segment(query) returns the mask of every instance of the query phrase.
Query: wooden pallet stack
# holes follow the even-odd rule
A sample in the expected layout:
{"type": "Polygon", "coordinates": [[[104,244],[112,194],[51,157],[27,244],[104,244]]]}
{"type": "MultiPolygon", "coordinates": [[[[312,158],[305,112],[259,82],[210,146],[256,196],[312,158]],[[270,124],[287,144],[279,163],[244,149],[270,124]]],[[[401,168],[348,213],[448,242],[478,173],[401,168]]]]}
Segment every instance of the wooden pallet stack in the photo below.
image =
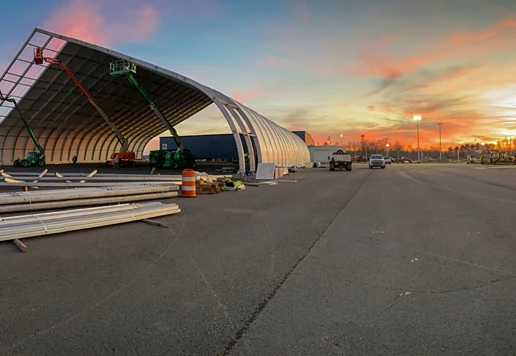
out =
{"type": "Polygon", "coordinates": [[[202,179],[200,179],[196,181],[196,193],[199,194],[214,194],[223,192],[225,186],[224,182],[219,182],[217,181],[213,182],[209,182],[202,179]]]}

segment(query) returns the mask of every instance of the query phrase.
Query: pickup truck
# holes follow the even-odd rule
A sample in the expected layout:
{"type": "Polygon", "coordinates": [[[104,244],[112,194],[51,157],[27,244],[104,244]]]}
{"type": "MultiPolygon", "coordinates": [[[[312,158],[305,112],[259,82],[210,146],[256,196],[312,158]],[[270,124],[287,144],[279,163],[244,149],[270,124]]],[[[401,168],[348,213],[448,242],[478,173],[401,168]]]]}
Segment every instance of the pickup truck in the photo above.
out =
{"type": "Polygon", "coordinates": [[[330,171],[335,171],[336,168],[343,169],[347,171],[351,171],[352,169],[352,159],[351,154],[348,154],[341,150],[336,150],[338,151],[334,152],[330,158],[330,171]]]}

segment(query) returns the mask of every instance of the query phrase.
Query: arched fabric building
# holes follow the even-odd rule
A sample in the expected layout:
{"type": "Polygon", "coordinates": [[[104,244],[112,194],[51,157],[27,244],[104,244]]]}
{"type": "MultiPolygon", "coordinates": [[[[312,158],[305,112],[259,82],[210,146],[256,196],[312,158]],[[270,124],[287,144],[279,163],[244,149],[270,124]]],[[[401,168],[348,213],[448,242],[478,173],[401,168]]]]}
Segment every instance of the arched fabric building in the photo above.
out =
{"type": "MultiPolygon", "coordinates": [[[[228,123],[235,140],[240,163],[240,172],[245,170],[244,154],[248,152],[250,159],[250,170],[256,171],[255,153],[259,162],[287,166],[294,165],[303,166],[311,159],[306,145],[299,137],[224,94],[174,72],[102,47],[39,29],[35,29],[0,79],[0,91],[16,100],[45,151],[47,163],[68,163],[75,154],[81,162],[103,162],[121,147],[112,128],[98,113],[71,79],[59,65],[51,64],[36,65],[33,61],[33,52],[36,47],[43,47],[45,56],[59,59],[72,71],[129,142],[129,150],[134,151],[140,159],[145,146],[153,138],[167,130],[166,126],[151,109],[135,87],[123,78],[109,76],[110,63],[121,58],[136,64],[138,81],[149,93],[170,124],[175,126],[214,103],[221,112],[228,123]]],[[[10,165],[14,159],[24,156],[35,148],[18,114],[9,102],[2,102],[0,108],[0,164],[10,165]]]]}

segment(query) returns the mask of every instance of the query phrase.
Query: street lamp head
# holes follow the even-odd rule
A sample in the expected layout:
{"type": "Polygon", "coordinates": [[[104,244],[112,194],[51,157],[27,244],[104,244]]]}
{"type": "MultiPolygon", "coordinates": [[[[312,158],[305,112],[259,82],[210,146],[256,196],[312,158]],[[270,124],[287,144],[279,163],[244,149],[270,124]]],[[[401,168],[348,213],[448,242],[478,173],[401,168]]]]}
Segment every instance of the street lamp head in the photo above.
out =
{"type": "Polygon", "coordinates": [[[423,118],[419,115],[415,115],[414,117],[413,115],[413,118],[415,121],[419,121],[423,118]]]}
{"type": "Polygon", "coordinates": [[[390,144],[388,143],[386,143],[386,147],[390,147],[390,144]]]}
{"type": "Polygon", "coordinates": [[[341,139],[343,136],[343,134],[340,134],[341,139]]]}

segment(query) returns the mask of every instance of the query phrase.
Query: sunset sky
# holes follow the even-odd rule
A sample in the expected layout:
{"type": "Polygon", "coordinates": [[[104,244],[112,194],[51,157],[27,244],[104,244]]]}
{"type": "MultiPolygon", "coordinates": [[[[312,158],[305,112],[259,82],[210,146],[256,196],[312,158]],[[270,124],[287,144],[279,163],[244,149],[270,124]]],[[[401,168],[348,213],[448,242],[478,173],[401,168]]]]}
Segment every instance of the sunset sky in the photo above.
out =
{"type": "MultiPolygon", "coordinates": [[[[421,147],[438,143],[438,121],[443,123],[443,144],[478,141],[492,141],[508,136],[516,136],[516,1],[512,0],[349,0],[287,1],[157,0],[142,1],[136,0],[49,0],[43,1],[21,0],[9,4],[0,26],[0,70],[12,59],[34,27],[39,27],[107,47],[170,69],[227,94],[287,128],[308,131],[319,144],[331,136],[333,141],[358,141],[362,133],[370,140],[388,137],[390,141],[401,140],[405,145],[417,143],[413,114],[423,115],[420,123],[421,147]]],[[[229,132],[228,125],[213,105],[177,127],[180,134],[213,133],[229,132]]]]}

